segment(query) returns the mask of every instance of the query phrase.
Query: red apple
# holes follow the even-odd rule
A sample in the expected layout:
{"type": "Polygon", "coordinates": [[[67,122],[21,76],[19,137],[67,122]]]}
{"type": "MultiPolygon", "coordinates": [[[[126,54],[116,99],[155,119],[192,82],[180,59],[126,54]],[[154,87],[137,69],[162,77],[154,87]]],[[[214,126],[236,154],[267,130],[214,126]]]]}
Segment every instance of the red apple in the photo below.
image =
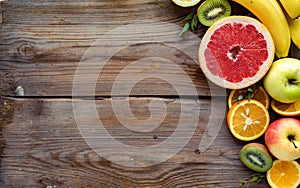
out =
{"type": "Polygon", "coordinates": [[[265,143],[271,154],[278,159],[288,161],[295,160],[299,158],[300,158],[300,120],[293,118],[282,118],[277,120],[276,120],[270,124],[265,134],[265,143]]]}

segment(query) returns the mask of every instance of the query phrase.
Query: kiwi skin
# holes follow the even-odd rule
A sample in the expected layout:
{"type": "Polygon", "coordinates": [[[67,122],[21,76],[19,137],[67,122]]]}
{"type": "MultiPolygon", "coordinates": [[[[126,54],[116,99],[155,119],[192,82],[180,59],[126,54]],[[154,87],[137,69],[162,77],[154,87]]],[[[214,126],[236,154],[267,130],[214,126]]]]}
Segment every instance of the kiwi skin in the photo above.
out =
{"type": "Polygon", "coordinates": [[[197,11],[197,15],[200,22],[202,24],[206,26],[210,26],[214,23],[222,18],[226,17],[231,15],[231,7],[228,1],[226,0],[206,0],[200,5],[197,11]]]}
{"type": "Polygon", "coordinates": [[[273,162],[272,156],[269,153],[267,149],[263,144],[257,143],[249,143],[242,148],[240,152],[240,159],[243,164],[250,169],[257,172],[265,172],[269,170],[272,166],[273,162]],[[253,160],[254,157],[262,163],[262,165],[260,165],[254,161],[253,160]]]}

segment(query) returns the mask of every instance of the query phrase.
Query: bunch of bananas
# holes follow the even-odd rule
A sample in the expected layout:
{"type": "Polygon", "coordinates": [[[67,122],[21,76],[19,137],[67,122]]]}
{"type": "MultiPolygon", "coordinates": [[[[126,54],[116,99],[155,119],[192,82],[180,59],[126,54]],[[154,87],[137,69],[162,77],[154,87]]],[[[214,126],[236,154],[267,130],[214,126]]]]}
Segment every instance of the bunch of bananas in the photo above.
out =
{"type": "Polygon", "coordinates": [[[300,50],[300,0],[232,0],[238,3],[246,8],[250,11],[267,27],[271,34],[275,45],[275,52],[277,57],[279,58],[288,56],[289,51],[291,43],[291,39],[300,50]]]}

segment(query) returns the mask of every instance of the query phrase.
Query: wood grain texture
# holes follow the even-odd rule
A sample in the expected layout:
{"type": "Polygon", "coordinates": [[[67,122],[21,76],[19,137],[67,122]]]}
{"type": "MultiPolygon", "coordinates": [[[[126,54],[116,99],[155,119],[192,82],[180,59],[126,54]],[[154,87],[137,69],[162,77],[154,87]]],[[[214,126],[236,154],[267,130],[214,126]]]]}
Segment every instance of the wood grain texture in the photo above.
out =
{"type": "MultiPolygon", "coordinates": [[[[150,0],[136,1],[93,1],[89,0],[81,1],[56,1],[42,2],[41,1],[9,1],[5,3],[4,23],[1,30],[0,53],[0,74],[1,78],[0,90],[2,95],[14,97],[17,86],[23,86],[26,96],[71,96],[74,76],[78,65],[82,57],[92,44],[104,35],[121,26],[137,23],[147,23],[154,26],[151,30],[147,30],[131,35],[132,31],[128,31],[128,37],[119,40],[135,40],[133,37],[145,35],[145,39],[138,45],[131,45],[113,55],[99,76],[95,93],[88,93],[80,92],[84,95],[109,96],[116,77],[120,72],[133,62],[143,58],[152,57],[158,57],[168,59],[181,68],[193,81],[192,87],[196,87],[198,94],[202,96],[207,96],[211,94],[209,86],[197,63],[182,51],[161,42],[152,44],[147,43],[151,37],[163,39],[170,44],[180,42],[184,45],[185,41],[177,36],[183,23],[183,16],[193,9],[182,10],[170,1],[161,0],[157,1],[150,0]],[[168,26],[165,22],[172,23],[179,28],[175,29],[168,26]]],[[[136,96],[151,95],[178,95],[172,86],[161,79],[157,79],[154,75],[136,85],[132,90],[131,94],[136,96]]],[[[190,91],[191,85],[184,80],[176,78],[178,74],[173,65],[157,70],[150,65],[149,69],[179,83],[182,90],[190,91]]],[[[196,58],[198,45],[200,41],[199,37],[193,48],[189,49],[196,58]]],[[[217,87],[213,87],[216,95],[222,95],[223,90],[217,87]]],[[[198,28],[197,35],[202,36],[206,28],[198,28]]],[[[125,77],[124,86],[132,81],[132,77],[125,77]]],[[[91,72],[96,68],[88,65],[87,72],[91,72]]],[[[86,84],[93,85],[89,79],[86,84]]],[[[89,55],[97,55],[98,51],[89,55]]],[[[138,73],[143,76],[143,70],[138,73]]],[[[131,70],[133,74],[138,70],[131,70]]]]}
{"type": "MultiPolygon", "coordinates": [[[[125,128],[119,123],[111,107],[111,99],[97,100],[96,105],[101,120],[113,137],[123,143],[133,146],[138,145],[142,148],[157,144],[169,136],[176,126],[179,118],[180,105],[184,103],[193,106],[198,106],[201,110],[201,114],[197,128],[189,142],[178,154],[161,164],[147,167],[126,167],[108,161],[88,146],[78,129],[72,109],[72,102],[77,103],[78,101],[54,99],[34,100],[22,99],[14,100],[5,98],[0,101],[1,111],[7,121],[1,121],[1,146],[2,150],[1,161],[1,184],[10,187],[44,187],[48,186],[65,187],[194,187],[239,187],[240,180],[254,174],[240,163],[238,156],[242,143],[232,138],[225,123],[222,125],[216,139],[208,149],[199,154],[195,153],[211,114],[211,105],[210,100],[186,100],[182,102],[168,99],[153,99],[161,100],[167,104],[167,115],[160,127],[150,132],[144,133],[135,132],[125,128]],[[155,140],[153,135],[158,136],[155,140]]],[[[128,99],[119,99],[121,103],[130,103],[132,112],[139,118],[148,118],[149,114],[148,105],[150,98],[132,98],[128,99]]],[[[114,151],[115,145],[107,145],[116,158],[123,159],[124,153],[114,151]]],[[[87,124],[92,123],[93,117],[87,115],[86,120],[87,124]]],[[[166,150],[156,155],[163,155],[171,150],[166,150]]],[[[221,99],[217,105],[222,105],[221,99]]],[[[260,187],[267,187],[262,183],[260,187]]],[[[136,158],[138,154],[132,160],[136,158]]]]}
{"type": "Polygon", "coordinates": [[[2,2],[0,0],[0,28],[1,28],[3,20],[2,11],[2,2]]]}

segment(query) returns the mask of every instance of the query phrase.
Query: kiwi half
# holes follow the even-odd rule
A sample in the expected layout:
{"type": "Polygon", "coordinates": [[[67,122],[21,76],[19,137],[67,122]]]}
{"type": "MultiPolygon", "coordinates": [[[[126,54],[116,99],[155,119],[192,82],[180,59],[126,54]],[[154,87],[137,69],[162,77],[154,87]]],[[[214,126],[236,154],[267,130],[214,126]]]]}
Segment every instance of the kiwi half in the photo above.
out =
{"type": "Polygon", "coordinates": [[[255,171],[258,172],[265,172],[269,170],[272,166],[273,162],[271,155],[268,152],[266,148],[263,144],[255,143],[249,143],[242,148],[240,152],[240,159],[243,164],[250,169],[255,171]]]}
{"type": "Polygon", "coordinates": [[[231,7],[228,1],[226,0],[206,0],[200,5],[197,11],[197,15],[200,22],[202,24],[206,26],[210,26],[214,23],[220,19],[231,15],[231,7]]]}

